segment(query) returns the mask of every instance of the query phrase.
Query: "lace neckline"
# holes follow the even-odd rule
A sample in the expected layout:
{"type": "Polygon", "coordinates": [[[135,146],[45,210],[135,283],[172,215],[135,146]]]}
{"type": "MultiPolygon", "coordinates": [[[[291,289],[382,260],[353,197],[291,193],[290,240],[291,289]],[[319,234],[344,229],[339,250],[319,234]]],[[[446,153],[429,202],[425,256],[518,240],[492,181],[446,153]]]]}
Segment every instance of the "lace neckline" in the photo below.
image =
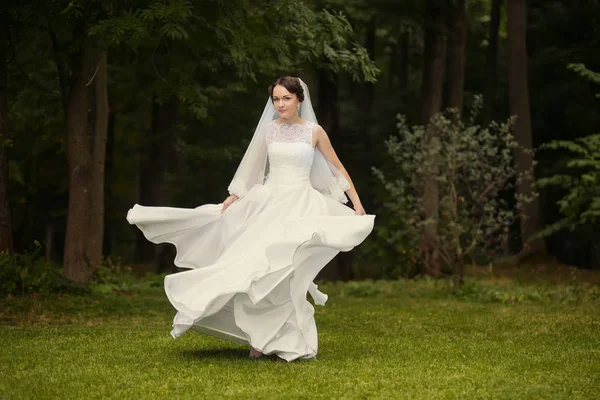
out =
{"type": "Polygon", "coordinates": [[[312,143],[312,134],[314,123],[310,121],[304,121],[304,124],[297,122],[290,124],[283,122],[279,123],[275,122],[278,120],[273,120],[266,135],[267,145],[275,142],[282,143],[304,143],[310,146],[314,151],[315,149],[312,143]]]}
{"type": "Polygon", "coordinates": [[[299,122],[290,123],[292,124],[283,121],[279,123],[278,124],[277,120],[274,120],[273,123],[277,126],[286,126],[291,127],[295,125],[298,125],[304,127],[308,126],[310,122],[308,121],[304,121],[304,124],[303,124],[299,122]]]}

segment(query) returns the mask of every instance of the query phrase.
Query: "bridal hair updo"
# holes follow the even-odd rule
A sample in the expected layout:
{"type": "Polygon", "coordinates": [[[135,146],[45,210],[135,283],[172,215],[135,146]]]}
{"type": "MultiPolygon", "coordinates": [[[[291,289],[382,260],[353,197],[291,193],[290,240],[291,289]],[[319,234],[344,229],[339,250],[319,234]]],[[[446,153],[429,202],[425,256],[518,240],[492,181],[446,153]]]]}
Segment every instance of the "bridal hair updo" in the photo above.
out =
{"type": "Polygon", "coordinates": [[[284,87],[291,93],[295,94],[300,102],[304,101],[304,91],[301,84],[299,79],[296,77],[284,76],[277,79],[273,84],[269,86],[268,91],[272,101],[273,101],[273,91],[276,85],[280,85],[284,87]]]}

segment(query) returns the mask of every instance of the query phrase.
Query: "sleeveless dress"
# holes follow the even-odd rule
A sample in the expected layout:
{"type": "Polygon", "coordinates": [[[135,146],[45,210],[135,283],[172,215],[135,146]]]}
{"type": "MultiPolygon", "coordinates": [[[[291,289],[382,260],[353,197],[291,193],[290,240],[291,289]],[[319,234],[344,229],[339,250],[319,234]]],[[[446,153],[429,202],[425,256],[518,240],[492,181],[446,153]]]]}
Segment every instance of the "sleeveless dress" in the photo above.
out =
{"type": "Polygon", "coordinates": [[[290,125],[273,121],[269,126],[266,137],[269,169],[264,184],[257,184],[221,214],[222,204],[206,204],[193,209],[134,205],[127,215],[128,223],[137,225],[148,240],[154,243],[172,243],[177,249],[175,265],[190,270],[165,276],[164,286],[166,295],[176,310],[171,334],[175,339],[189,329],[236,342],[250,345],[266,354],[274,354],[288,361],[316,356],[318,348],[317,330],[314,318],[314,306],[306,299],[309,291],[315,304],[323,305],[327,298],[313,282],[319,271],[340,251],[348,251],[362,242],[373,229],[375,215],[356,215],[354,210],[320,193],[311,186],[309,175],[315,151],[312,145],[312,134],[315,124],[307,121],[290,125]]]}

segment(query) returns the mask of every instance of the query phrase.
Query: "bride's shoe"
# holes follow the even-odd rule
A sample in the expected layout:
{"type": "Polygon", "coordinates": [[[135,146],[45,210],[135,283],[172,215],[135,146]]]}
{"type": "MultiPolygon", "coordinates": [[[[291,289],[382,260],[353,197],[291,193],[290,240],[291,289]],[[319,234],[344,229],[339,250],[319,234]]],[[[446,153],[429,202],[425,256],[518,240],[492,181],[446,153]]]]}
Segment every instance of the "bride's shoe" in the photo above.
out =
{"type": "Polygon", "coordinates": [[[260,358],[263,354],[262,352],[252,347],[251,348],[248,358],[256,359],[260,358]]]}

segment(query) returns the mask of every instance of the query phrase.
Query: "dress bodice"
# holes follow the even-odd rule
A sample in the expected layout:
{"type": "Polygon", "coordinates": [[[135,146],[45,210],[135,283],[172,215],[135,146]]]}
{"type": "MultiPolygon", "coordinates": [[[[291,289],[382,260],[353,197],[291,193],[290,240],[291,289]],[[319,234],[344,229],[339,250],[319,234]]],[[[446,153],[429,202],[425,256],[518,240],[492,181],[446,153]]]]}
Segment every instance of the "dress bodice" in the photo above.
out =
{"type": "Polygon", "coordinates": [[[303,124],[297,123],[291,124],[281,123],[279,124],[274,121],[269,125],[266,137],[267,145],[269,168],[266,182],[272,184],[284,185],[305,184],[310,184],[310,173],[315,153],[312,143],[312,134],[315,123],[307,121],[303,124]]]}

